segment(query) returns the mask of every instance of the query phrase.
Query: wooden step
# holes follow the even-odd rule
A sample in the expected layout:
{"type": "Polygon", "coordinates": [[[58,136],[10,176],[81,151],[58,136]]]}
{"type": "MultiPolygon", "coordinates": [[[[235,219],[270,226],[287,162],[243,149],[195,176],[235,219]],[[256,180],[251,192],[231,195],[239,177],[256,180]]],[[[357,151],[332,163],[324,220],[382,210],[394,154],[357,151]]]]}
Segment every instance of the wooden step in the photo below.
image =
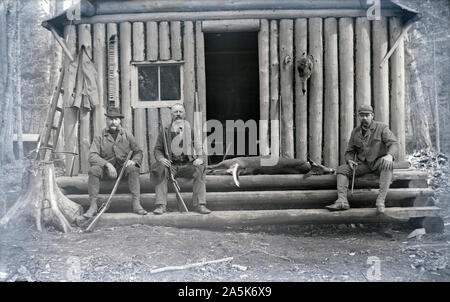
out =
{"type": "Polygon", "coordinates": [[[185,228],[220,229],[231,227],[265,225],[289,225],[312,224],[373,223],[406,222],[412,218],[423,217],[437,217],[441,210],[437,207],[415,207],[401,208],[396,207],[394,208],[387,208],[385,214],[377,215],[375,208],[365,209],[351,209],[346,211],[332,212],[322,209],[304,209],[274,210],[240,211],[214,211],[210,214],[204,215],[192,212],[188,213],[173,212],[160,215],[155,215],[151,213],[144,215],[139,215],[131,213],[105,213],[100,218],[97,227],[127,226],[137,224],[142,224],[154,226],[161,226],[185,228]]]}
{"type": "MultiPolygon", "coordinates": [[[[207,192],[255,191],[280,190],[301,190],[324,189],[336,189],[336,175],[331,175],[311,176],[305,179],[303,175],[250,175],[240,177],[240,188],[235,185],[231,176],[225,175],[206,175],[207,192]]],[[[427,188],[427,172],[423,171],[406,169],[404,170],[394,170],[394,176],[391,188],[427,188]]],[[[63,176],[56,179],[59,186],[65,194],[87,194],[87,189],[88,175],[81,175],[74,177],[63,176]]],[[[355,179],[355,188],[377,188],[379,184],[378,176],[374,175],[366,175],[355,179]]],[[[154,193],[155,182],[149,178],[149,174],[140,175],[141,193],[154,193]]],[[[182,191],[191,191],[193,184],[192,180],[180,178],[178,181],[182,191]]],[[[101,182],[101,193],[107,193],[111,192],[114,185],[114,180],[106,180],[101,182]]],[[[117,191],[119,193],[128,192],[128,186],[126,180],[122,180],[117,191]]]]}
{"type": "MultiPolygon", "coordinates": [[[[256,191],[234,192],[208,192],[206,197],[209,208],[213,210],[239,210],[262,209],[314,209],[321,208],[334,202],[337,198],[337,194],[336,190],[291,190],[289,191],[256,191]]],[[[429,196],[433,193],[432,189],[410,188],[402,189],[390,189],[387,196],[386,201],[386,206],[405,206],[424,205],[429,196]]],[[[348,196],[349,202],[351,207],[374,207],[376,198],[378,194],[378,189],[358,189],[348,196]]],[[[114,195],[109,211],[112,212],[126,212],[131,211],[131,194],[122,194],[114,195]]],[[[155,193],[143,193],[141,196],[141,204],[148,210],[153,210],[155,206],[155,193]]],[[[67,195],[68,198],[86,207],[89,205],[89,197],[86,193],[81,195],[67,195]]],[[[178,204],[174,193],[168,193],[168,208],[177,209],[178,204]]],[[[192,193],[181,193],[188,207],[192,208],[192,193]]],[[[106,201],[109,195],[107,194],[102,194],[98,196],[106,201]]]]}

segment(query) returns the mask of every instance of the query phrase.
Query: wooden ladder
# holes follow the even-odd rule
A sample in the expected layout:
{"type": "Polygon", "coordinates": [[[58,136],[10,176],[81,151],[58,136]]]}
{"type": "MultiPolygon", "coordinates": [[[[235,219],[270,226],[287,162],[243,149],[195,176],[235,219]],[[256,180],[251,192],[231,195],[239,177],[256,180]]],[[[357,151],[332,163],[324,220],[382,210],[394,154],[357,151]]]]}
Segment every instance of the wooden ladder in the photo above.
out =
{"type": "Polygon", "coordinates": [[[59,81],[54,89],[52,97],[45,124],[40,134],[38,139],[37,150],[37,155],[36,159],[45,160],[50,160],[53,153],[56,149],[64,116],[64,111],[62,107],[59,103],[62,85],[64,78],[65,72],[65,68],[60,68],[59,81]]]}

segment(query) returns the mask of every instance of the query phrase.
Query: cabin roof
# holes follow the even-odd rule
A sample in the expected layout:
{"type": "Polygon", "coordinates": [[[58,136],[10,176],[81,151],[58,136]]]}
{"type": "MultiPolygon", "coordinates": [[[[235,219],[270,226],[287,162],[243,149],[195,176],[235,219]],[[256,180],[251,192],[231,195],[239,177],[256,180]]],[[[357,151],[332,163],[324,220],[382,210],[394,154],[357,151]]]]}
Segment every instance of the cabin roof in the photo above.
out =
{"type": "MultiPolygon", "coordinates": [[[[80,0],[79,4],[77,4],[55,17],[45,21],[41,25],[48,29],[54,28],[60,36],[63,36],[63,29],[65,25],[70,23],[70,13],[75,7],[79,8],[81,20],[77,20],[73,23],[83,23],[83,19],[91,18],[96,16],[124,14],[157,13],[188,12],[221,11],[272,10],[302,10],[307,11],[332,9],[333,10],[366,10],[373,5],[367,3],[367,0],[342,0],[338,1],[324,0],[244,0],[242,1],[230,0],[124,0],[80,0]]],[[[398,0],[380,0],[382,10],[389,10],[397,11],[402,15],[404,23],[419,13],[418,12],[398,2],[398,0]]]]}

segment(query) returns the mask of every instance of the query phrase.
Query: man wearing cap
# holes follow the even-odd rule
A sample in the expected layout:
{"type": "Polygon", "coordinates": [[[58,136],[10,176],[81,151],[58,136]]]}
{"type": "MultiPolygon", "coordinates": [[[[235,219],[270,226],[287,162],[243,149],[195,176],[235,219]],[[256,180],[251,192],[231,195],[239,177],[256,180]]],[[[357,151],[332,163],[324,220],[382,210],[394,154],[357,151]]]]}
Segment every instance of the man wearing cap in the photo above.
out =
{"type": "Polygon", "coordinates": [[[106,127],[101,134],[95,137],[90,148],[89,160],[90,168],[88,172],[88,189],[90,200],[90,206],[87,212],[82,216],[89,218],[96,214],[98,197],[100,185],[100,180],[105,178],[116,179],[122,168],[129,152],[133,151],[132,157],[127,163],[124,175],[128,178],[128,183],[129,189],[132,195],[132,209],[134,213],[141,215],[147,214],[140,204],[140,189],[139,174],[143,156],[143,152],[136,142],[134,136],[125,129],[121,127],[121,121],[124,117],[117,108],[109,108],[106,114],[106,127]]]}
{"type": "Polygon", "coordinates": [[[167,158],[163,138],[163,134],[160,130],[154,150],[156,161],[152,166],[151,177],[155,179],[157,183],[155,187],[157,208],[152,212],[158,216],[166,212],[167,198],[167,187],[170,168],[175,177],[180,177],[193,178],[193,201],[196,211],[202,214],[208,214],[211,212],[206,206],[206,186],[205,181],[206,173],[205,156],[199,156],[200,152],[198,149],[195,156],[192,151],[194,139],[192,129],[185,119],[185,110],[182,104],[177,104],[171,107],[172,124],[164,129],[167,143],[169,158],[167,158]]]}
{"type": "Polygon", "coordinates": [[[331,211],[346,210],[350,208],[347,198],[347,193],[350,179],[352,178],[353,172],[355,169],[355,176],[361,176],[368,173],[376,173],[380,175],[379,193],[376,200],[377,213],[384,213],[385,209],[385,200],[393,175],[393,162],[398,150],[398,143],[396,137],[385,124],[373,120],[374,115],[371,105],[361,105],[358,110],[358,118],[360,125],[353,129],[347,148],[345,155],[346,164],[339,166],[337,170],[337,186],[338,198],[335,203],[325,207],[331,211]]]}

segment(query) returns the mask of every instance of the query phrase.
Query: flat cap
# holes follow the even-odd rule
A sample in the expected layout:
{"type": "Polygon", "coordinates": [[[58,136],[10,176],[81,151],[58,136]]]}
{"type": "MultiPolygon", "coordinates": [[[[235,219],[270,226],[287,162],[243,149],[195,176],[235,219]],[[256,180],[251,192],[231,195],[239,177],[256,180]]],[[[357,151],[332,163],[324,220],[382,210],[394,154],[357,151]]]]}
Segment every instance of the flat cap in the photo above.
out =
{"type": "Polygon", "coordinates": [[[358,114],[363,113],[373,113],[373,109],[372,106],[368,105],[361,105],[358,109],[358,114]]]}

